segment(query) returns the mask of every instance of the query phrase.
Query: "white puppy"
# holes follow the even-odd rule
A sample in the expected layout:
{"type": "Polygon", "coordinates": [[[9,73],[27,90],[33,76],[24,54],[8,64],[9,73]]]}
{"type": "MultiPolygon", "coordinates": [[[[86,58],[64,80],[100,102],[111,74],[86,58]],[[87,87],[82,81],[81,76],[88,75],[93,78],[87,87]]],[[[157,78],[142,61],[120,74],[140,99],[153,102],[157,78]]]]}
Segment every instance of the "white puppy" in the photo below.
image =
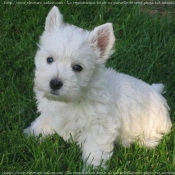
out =
{"type": "Polygon", "coordinates": [[[106,162],[111,156],[113,151],[114,145],[116,141],[127,147],[131,144],[136,141],[141,145],[148,147],[155,147],[159,142],[163,135],[168,133],[172,126],[169,115],[167,102],[161,94],[163,88],[163,84],[155,84],[151,86],[142,81],[130,76],[124,74],[118,73],[114,70],[105,68],[104,64],[113,52],[113,47],[115,39],[113,32],[113,28],[111,22],[97,27],[91,31],[87,31],[72,25],[63,23],[63,18],[57,7],[53,6],[46,19],[45,30],[40,39],[39,49],[36,54],[35,61],[36,66],[34,83],[35,83],[34,89],[36,96],[38,106],[38,110],[41,114],[24,132],[28,134],[33,134],[37,137],[41,132],[43,136],[52,134],[56,131],[66,142],[72,137],[82,149],[82,155],[84,162],[88,165],[92,164],[96,167],[100,165],[101,159],[103,168],[106,162]]]}

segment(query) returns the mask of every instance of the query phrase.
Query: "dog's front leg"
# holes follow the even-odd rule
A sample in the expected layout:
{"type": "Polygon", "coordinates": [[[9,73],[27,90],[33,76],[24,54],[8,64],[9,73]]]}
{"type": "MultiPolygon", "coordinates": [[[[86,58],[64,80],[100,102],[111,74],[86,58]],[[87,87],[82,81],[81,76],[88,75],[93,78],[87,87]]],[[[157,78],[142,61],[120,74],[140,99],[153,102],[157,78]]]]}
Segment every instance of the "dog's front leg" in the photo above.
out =
{"type": "Polygon", "coordinates": [[[50,124],[50,118],[47,116],[41,114],[36,120],[32,122],[30,126],[24,130],[24,133],[28,135],[32,135],[39,136],[39,134],[42,134],[42,136],[50,135],[53,134],[54,130],[52,128],[50,124]]]}
{"type": "Polygon", "coordinates": [[[112,135],[107,135],[107,133],[100,135],[99,131],[96,130],[96,133],[89,133],[85,141],[82,145],[82,155],[84,163],[84,167],[83,171],[88,171],[88,167],[89,169],[90,165],[93,165],[93,168],[96,168],[100,166],[104,168],[106,168],[106,161],[112,156],[114,144],[114,137],[110,136],[112,135]]]}

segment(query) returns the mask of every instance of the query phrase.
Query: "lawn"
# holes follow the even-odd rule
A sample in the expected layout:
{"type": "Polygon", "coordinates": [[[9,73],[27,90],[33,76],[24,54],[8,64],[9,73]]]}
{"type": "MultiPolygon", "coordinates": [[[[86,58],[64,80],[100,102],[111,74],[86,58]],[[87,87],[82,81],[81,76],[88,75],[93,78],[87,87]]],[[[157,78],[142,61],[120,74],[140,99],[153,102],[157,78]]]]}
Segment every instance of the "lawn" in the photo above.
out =
{"type": "MultiPolygon", "coordinates": [[[[76,174],[81,173],[83,165],[81,158],[81,152],[74,142],[67,143],[56,134],[47,138],[41,142],[33,137],[27,138],[23,133],[23,129],[28,126],[39,114],[37,114],[33,90],[34,66],[34,58],[37,48],[37,43],[44,28],[45,19],[47,14],[53,5],[51,4],[38,4],[23,0],[17,2],[11,0],[1,2],[0,9],[0,57],[1,61],[0,68],[1,72],[0,77],[0,158],[0,173],[5,174],[76,174]]],[[[85,29],[91,30],[96,26],[109,22],[113,23],[114,31],[116,39],[115,52],[107,63],[106,67],[112,67],[118,71],[137,77],[149,83],[159,82],[164,84],[166,92],[164,95],[171,109],[170,115],[173,123],[175,120],[175,16],[171,14],[175,11],[175,5],[165,5],[160,6],[148,5],[143,8],[143,5],[129,4],[116,0],[117,4],[112,4],[112,1],[102,1],[98,4],[94,1],[95,4],[77,4],[67,1],[60,1],[58,6],[66,22],[73,24],[85,29]],[[160,13],[160,7],[164,11],[160,13]],[[159,7],[156,12],[155,7],[159,7]],[[153,7],[154,13],[151,12],[153,7]],[[106,5],[102,4],[106,2],[106,5]]],[[[108,170],[97,170],[103,174],[167,174],[163,172],[175,173],[175,127],[173,126],[171,133],[163,138],[159,146],[155,149],[151,150],[134,145],[129,148],[122,148],[120,145],[116,144],[113,156],[108,162],[108,170]]],[[[91,174],[95,174],[96,170],[91,170],[91,174]]],[[[49,1],[37,1],[41,3],[49,1]]]]}

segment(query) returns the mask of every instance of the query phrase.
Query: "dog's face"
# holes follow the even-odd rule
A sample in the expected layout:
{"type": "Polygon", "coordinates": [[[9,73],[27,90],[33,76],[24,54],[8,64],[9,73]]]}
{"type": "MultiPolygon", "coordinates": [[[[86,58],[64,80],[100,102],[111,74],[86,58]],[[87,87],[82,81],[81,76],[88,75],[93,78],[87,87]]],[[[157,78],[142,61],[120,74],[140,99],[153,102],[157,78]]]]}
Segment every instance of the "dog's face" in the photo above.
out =
{"type": "Polygon", "coordinates": [[[49,13],[46,19],[45,30],[41,38],[38,51],[35,58],[36,71],[35,72],[35,89],[43,92],[47,98],[51,100],[55,100],[67,102],[76,100],[80,98],[85,92],[87,88],[90,88],[94,74],[97,74],[100,67],[109,57],[112,53],[112,49],[115,39],[113,33],[112,24],[108,23],[101,26],[95,28],[93,31],[89,32],[72,25],[70,25],[63,23],[62,15],[60,13],[57,7],[53,7],[49,13]]]}

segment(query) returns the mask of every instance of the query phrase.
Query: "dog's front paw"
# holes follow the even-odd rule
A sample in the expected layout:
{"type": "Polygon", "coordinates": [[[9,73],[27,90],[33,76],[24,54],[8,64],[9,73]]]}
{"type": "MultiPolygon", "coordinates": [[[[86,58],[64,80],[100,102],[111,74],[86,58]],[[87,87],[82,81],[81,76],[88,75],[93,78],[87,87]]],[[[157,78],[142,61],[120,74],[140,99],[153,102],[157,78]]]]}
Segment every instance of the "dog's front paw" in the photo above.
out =
{"type": "Polygon", "coordinates": [[[38,122],[39,120],[37,122],[33,122],[28,128],[24,129],[24,134],[28,135],[26,136],[31,136],[33,135],[37,137],[40,136],[44,137],[48,135],[51,135],[55,133],[53,129],[48,125],[42,125],[42,123],[40,122],[38,122]]]}
{"type": "Polygon", "coordinates": [[[34,133],[31,129],[31,127],[27,127],[29,128],[24,129],[24,131],[23,131],[25,135],[30,136],[30,135],[34,135],[34,133]]]}
{"type": "Polygon", "coordinates": [[[107,170],[107,166],[105,165],[93,166],[95,165],[89,164],[91,165],[84,164],[82,172],[84,174],[90,174],[91,171],[95,171],[96,174],[102,174],[100,172],[102,171],[103,172],[107,170]]]}

